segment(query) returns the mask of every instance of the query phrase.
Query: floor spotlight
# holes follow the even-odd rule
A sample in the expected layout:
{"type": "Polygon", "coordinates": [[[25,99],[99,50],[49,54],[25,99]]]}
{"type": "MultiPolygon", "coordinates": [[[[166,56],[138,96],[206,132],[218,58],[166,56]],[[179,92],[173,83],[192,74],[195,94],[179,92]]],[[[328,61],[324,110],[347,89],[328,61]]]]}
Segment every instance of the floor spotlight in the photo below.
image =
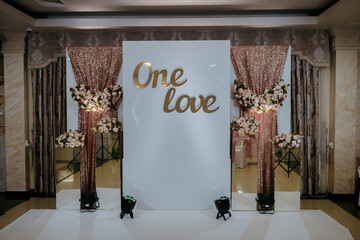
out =
{"type": "Polygon", "coordinates": [[[131,218],[133,218],[133,214],[132,210],[133,210],[136,204],[136,199],[130,196],[124,196],[126,197],[122,197],[121,202],[121,211],[120,218],[123,219],[123,217],[126,215],[124,214],[129,214],[131,218]]]}
{"type": "Polygon", "coordinates": [[[78,200],[81,202],[80,207],[81,210],[97,210],[95,209],[99,207],[99,199],[97,195],[97,193],[81,193],[81,199],[78,200]]]}
{"type": "Polygon", "coordinates": [[[257,210],[261,213],[272,213],[269,211],[272,211],[273,213],[274,208],[274,204],[275,200],[274,199],[274,195],[272,194],[267,194],[263,193],[265,194],[258,194],[258,198],[256,199],[257,203],[257,210]]]}
{"type": "Polygon", "coordinates": [[[230,206],[230,201],[228,197],[224,196],[223,196],[218,199],[215,200],[215,205],[218,211],[216,218],[217,219],[219,219],[221,216],[226,221],[227,219],[231,217],[231,213],[229,212],[230,206]],[[226,219],[225,214],[229,214],[229,217],[227,218],[226,219]]]}

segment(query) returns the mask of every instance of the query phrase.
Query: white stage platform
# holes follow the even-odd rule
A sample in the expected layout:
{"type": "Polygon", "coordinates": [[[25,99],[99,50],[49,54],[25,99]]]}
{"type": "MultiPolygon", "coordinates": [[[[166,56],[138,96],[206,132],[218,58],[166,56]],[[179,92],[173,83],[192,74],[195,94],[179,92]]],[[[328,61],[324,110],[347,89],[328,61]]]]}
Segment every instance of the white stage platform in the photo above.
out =
{"type": "Polygon", "coordinates": [[[216,210],[192,211],[174,211],[134,210],[134,220],[126,216],[122,221],[119,217],[120,210],[98,210],[92,213],[82,213],[76,210],[31,210],[0,231],[0,240],[57,240],[72,239],[97,240],[129,239],[140,240],[144,239],[165,240],[202,239],[206,240],[217,239],[224,239],[228,240],[237,239],[248,240],[270,239],[283,240],[304,240],[308,239],[325,240],[348,240],[353,239],[348,230],[320,210],[307,210],[299,212],[277,212],[272,215],[262,215],[256,212],[232,211],[233,216],[226,221],[215,219],[216,210]]]}

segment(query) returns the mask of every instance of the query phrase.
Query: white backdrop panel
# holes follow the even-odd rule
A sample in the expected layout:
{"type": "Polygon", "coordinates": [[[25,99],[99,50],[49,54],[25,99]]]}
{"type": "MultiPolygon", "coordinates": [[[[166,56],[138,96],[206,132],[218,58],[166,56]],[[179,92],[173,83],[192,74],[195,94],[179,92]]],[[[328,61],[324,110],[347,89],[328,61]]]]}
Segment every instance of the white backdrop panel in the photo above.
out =
{"type": "Polygon", "coordinates": [[[71,96],[71,92],[69,90],[70,87],[75,86],[77,85],[70,59],[67,49],[66,50],[66,91],[67,111],[67,130],[78,130],[78,107],[74,100],[73,100],[71,96]]]}
{"type": "Polygon", "coordinates": [[[291,129],[291,46],[289,46],[287,57],[284,67],[282,75],[282,78],[286,84],[290,84],[287,89],[287,97],[283,103],[283,106],[279,108],[277,112],[278,122],[278,132],[279,134],[286,133],[290,133],[291,129]]]}
{"type": "MultiPolygon", "coordinates": [[[[124,194],[134,196],[138,201],[138,208],[163,209],[203,209],[214,206],[213,200],[224,195],[229,196],[231,191],[229,144],[230,130],[229,126],[230,118],[230,73],[230,41],[137,41],[135,42],[123,42],[123,73],[124,95],[123,107],[124,121],[124,143],[123,186],[124,194]],[[174,112],[166,113],[162,110],[166,93],[173,86],[161,87],[161,79],[156,88],[152,88],[152,82],[145,89],[137,89],[133,82],[133,73],[136,65],[146,60],[152,64],[153,71],[166,69],[169,77],[173,70],[180,67],[184,70],[184,76],[188,79],[185,84],[176,88],[176,94],[170,106],[182,95],[194,96],[199,103],[199,95],[215,95],[217,99],[214,105],[209,109],[220,107],[215,113],[206,113],[201,110],[195,114],[188,110],[183,113],[174,112]]],[[[139,73],[141,83],[147,82],[148,71],[144,70],[139,73]]]]}

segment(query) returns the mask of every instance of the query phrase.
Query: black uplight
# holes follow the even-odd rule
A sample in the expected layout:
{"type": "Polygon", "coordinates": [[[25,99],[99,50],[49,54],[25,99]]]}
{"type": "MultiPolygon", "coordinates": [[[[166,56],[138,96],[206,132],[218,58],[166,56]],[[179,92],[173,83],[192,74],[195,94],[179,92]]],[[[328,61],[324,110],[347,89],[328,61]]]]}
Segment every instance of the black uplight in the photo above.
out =
{"type": "Polygon", "coordinates": [[[224,196],[223,196],[218,199],[215,200],[215,205],[218,211],[216,218],[217,219],[219,219],[221,216],[226,221],[227,219],[231,217],[231,213],[229,212],[230,206],[230,201],[228,197],[224,196]],[[229,214],[229,217],[227,218],[226,219],[225,214],[229,214]]]}
{"type": "Polygon", "coordinates": [[[136,199],[130,196],[124,196],[126,197],[122,197],[121,202],[121,211],[120,218],[123,219],[123,217],[126,215],[124,214],[129,214],[131,218],[133,218],[133,214],[132,210],[133,210],[136,204],[136,199]]]}
{"type": "Polygon", "coordinates": [[[265,213],[269,211],[273,211],[274,207],[274,202],[275,202],[273,194],[258,194],[258,198],[256,199],[258,206],[258,211],[265,213]]]}

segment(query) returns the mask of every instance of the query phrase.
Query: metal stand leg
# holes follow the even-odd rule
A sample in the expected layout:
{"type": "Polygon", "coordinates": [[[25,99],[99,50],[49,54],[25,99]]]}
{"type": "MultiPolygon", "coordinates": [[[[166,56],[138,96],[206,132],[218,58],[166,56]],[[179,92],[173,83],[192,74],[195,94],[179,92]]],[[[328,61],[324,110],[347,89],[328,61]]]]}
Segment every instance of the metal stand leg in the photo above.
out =
{"type": "Polygon", "coordinates": [[[80,152],[80,150],[75,156],[69,163],[67,166],[67,167],[72,173],[71,167],[70,169],[70,165],[74,164],[75,163],[80,165],[80,162],[75,159],[79,156],[80,152]]]}
{"type": "Polygon", "coordinates": [[[119,157],[118,156],[120,152],[120,130],[117,134],[117,137],[114,143],[112,149],[112,153],[113,151],[114,147],[115,149],[116,144],[119,144],[117,145],[116,154],[113,153],[111,155],[113,160],[114,158],[117,162],[119,159],[119,157]]]}
{"type": "Polygon", "coordinates": [[[279,165],[288,175],[288,179],[290,175],[290,172],[294,170],[300,163],[291,150],[288,150],[288,151],[277,164],[274,169],[276,169],[279,165]],[[294,167],[293,165],[292,169],[290,165],[291,161],[291,157],[292,155],[296,163],[294,167]],[[286,158],[287,157],[288,157],[287,162],[287,169],[280,163],[284,162],[285,164],[286,158]]]}
{"type": "Polygon", "coordinates": [[[100,165],[102,166],[103,162],[108,160],[112,158],[112,154],[108,151],[108,149],[104,147],[103,133],[101,133],[101,147],[99,148],[95,154],[96,155],[101,151],[101,158],[100,158],[96,156],[96,157],[97,158],[95,159],[100,161],[100,165]],[[107,152],[110,156],[111,157],[104,158],[104,152],[107,152]]]}

